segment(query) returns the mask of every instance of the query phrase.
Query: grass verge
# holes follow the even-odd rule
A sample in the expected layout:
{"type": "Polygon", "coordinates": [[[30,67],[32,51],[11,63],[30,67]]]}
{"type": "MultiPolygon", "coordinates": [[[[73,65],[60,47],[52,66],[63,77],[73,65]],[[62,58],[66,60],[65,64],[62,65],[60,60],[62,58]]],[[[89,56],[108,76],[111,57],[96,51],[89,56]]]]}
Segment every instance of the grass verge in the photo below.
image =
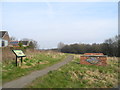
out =
{"type": "Polygon", "coordinates": [[[20,77],[28,74],[33,71],[42,69],[52,65],[63,60],[65,58],[66,54],[60,53],[45,52],[43,53],[38,53],[33,56],[29,55],[31,56],[26,58],[23,60],[23,62],[22,66],[20,66],[20,62],[18,62],[19,64],[18,68],[17,66],[16,68],[15,61],[10,61],[12,60],[5,62],[3,62],[2,71],[2,79],[3,83],[16,79],[20,77]]]}
{"type": "Polygon", "coordinates": [[[40,77],[35,80],[30,84],[27,86],[25,87],[30,88],[112,88],[116,86],[117,86],[118,82],[118,70],[119,72],[118,63],[118,59],[114,58],[108,58],[107,63],[109,64],[106,66],[99,66],[87,65],[83,65],[79,64],[79,55],[74,55],[75,57],[73,61],[67,64],[59,69],[55,71],[51,71],[46,75],[42,77],[40,77]]]}

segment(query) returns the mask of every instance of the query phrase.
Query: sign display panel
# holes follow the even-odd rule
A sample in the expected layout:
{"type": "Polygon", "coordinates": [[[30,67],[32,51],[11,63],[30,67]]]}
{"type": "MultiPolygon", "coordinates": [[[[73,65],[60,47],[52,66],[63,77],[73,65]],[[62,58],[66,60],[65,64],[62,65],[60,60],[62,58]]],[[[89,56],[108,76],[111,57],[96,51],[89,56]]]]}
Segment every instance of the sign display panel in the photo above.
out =
{"type": "Polygon", "coordinates": [[[16,55],[18,57],[25,57],[25,55],[22,50],[13,50],[13,51],[16,55]]]}
{"type": "Polygon", "coordinates": [[[92,64],[96,64],[101,60],[96,59],[98,58],[92,57],[88,57],[90,58],[86,59],[86,61],[92,64]]]}

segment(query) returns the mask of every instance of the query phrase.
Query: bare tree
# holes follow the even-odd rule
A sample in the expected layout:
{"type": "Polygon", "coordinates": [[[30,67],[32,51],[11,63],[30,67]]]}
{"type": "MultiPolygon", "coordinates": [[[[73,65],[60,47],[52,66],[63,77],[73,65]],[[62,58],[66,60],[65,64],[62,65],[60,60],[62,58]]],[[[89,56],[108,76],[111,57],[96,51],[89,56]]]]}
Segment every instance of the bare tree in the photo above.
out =
{"type": "Polygon", "coordinates": [[[34,40],[31,40],[31,42],[30,47],[34,49],[40,48],[39,47],[38,42],[34,40]]]}
{"type": "Polygon", "coordinates": [[[9,40],[13,41],[17,41],[17,38],[13,36],[9,38],[11,39],[9,40]]]}
{"type": "Polygon", "coordinates": [[[58,50],[61,51],[61,49],[66,45],[64,43],[60,42],[58,44],[58,50]]]}
{"type": "Polygon", "coordinates": [[[23,41],[30,41],[29,48],[31,48],[35,49],[39,48],[38,42],[32,39],[27,38],[23,38],[23,39],[20,40],[23,41]]]}
{"type": "Polygon", "coordinates": [[[21,41],[31,41],[33,40],[28,38],[25,38],[21,39],[21,41]]]}

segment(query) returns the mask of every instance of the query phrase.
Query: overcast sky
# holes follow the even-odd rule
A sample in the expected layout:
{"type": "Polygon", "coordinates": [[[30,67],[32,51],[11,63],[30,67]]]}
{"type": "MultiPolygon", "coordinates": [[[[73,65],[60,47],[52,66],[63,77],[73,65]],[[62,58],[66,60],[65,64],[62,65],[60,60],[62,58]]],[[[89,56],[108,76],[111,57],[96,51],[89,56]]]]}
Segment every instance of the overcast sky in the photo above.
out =
{"type": "Polygon", "coordinates": [[[36,40],[40,44],[40,48],[42,49],[49,48],[55,48],[59,42],[62,42],[66,44],[77,43],[100,43],[104,41],[104,40],[114,36],[118,34],[118,3],[116,2],[6,2],[2,3],[2,22],[0,20],[1,25],[2,29],[8,31],[10,36],[13,36],[19,39],[19,40],[23,38],[28,38],[36,40]]]}

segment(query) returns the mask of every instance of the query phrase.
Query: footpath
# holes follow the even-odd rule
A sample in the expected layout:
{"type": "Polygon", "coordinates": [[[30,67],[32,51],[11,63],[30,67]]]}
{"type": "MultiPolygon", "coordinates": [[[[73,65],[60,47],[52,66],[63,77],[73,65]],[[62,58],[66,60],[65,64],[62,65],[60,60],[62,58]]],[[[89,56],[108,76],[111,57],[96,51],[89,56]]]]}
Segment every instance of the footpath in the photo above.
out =
{"type": "Polygon", "coordinates": [[[37,78],[42,76],[46,74],[50,71],[56,70],[62,66],[68,63],[73,60],[73,56],[71,55],[70,55],[66,57],[65,60],[62,61],[58,63],[44,69],[36,71],[33,72],[28,75],[22,77],[18,79],[8,82],[4,84],[3,84],[2,88],[4,89],[5,88],[23,88],[27,85],[31,83],[31,82],[37,78]]]}

